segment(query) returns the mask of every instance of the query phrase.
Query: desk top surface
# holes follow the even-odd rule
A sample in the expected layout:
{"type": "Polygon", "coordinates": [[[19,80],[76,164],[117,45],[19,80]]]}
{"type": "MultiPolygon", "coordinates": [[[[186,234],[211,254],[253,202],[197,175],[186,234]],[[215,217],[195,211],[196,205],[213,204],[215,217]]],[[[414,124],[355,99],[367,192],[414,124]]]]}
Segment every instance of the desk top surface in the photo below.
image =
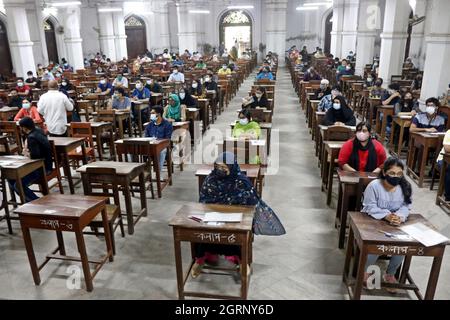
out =
{"type": "Polygon", "coordinates": [[[14,210],[15,213],[33,216],[58,217],[76,218],[81,216],[89,210],[106,203],[107,198],[103,197],[80,195],[71,195],[51,194],[25,204],[14,210]]]}
{"type": "Polygon", "coordinates": [[[85,141],[85,138],[64,137],[63,137],[48,137],[48,140],[53,141],[54,141],[55,145],[55,147],[63,147],[68,146],[75,143],[81,143],[85,141]]]}
{"type": "Polygon", "coordinates": [[[17,169],[21,167],[29,164],[38,162],[43,160],[37,159],[39,160],[33,160],[27,157],[18,155],[6,155],[4,156],[0,156],[0,167],[2,168],[6,168],[17,169]]]}
{"type": "Polygon", "coordinates": [[[84,165],[76,170],[76,171],[81,173],[85,173],[87,168],[113,168],[116,170],[116,174],[119,175],[127,175],[131,174],[134,170],[140,168],[144,169],[146,164],[145,163],[127,162],[105,161],[97,161],[84,165]]]}
{"type": "Polygon", "coordinates": [[[146,143],[150,145],[156,145],[171,141],[168,139],[157,139],[149,137],[142,137],[140,138],[129,138],[118,140],[113,143],[118,144],[123,144],[125,140],[126,141],[139,142],[146,143]]]}
{"type": "Polygon", "coordinates": [[[374,179],[374,180],[378,178],[378,174],[375,174],[371,172],[353,172],[345,171],[341,169],[338,169],[337,171],[339,179],[341,183],[354,184],[360,183],[359,182],[361,178],[363,178],[374,179]]]}
{"type": "MultiPolygon", "coordinates": [[[[110,122],[89,122],[92,128],[98,128],[100,127],[112,125],[112,123],[110,122]]],[[[68,123],[67,126],[70,127],[72,123],[68,123]]]]}
{"type": "Polygon", "coordinates": [[[199,228],[214,232],[223,230],[224,231],[251,231],[254,212],[254,206],[241,206],[214,204],[192,203],[187,203],[181,207],[173,218],[169,221],[169,225],[179,227],[190,229],[199,229],[199,228]],[[243,218],[241,222],[237,223],[225,223],[218,226],[214,226],[192,220],[188,218],[191,215],[200,215],[208,212],[233,213],[243,213],[243,218]]]}

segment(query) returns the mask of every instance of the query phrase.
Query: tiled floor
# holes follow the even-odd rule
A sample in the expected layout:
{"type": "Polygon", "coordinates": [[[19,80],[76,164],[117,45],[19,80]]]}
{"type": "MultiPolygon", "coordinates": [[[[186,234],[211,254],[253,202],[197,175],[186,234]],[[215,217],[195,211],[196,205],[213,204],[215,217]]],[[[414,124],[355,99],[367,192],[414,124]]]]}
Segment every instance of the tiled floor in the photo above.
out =
{"type": "MultiPolygon", "coordinates": [[[[254,244],[254,261],[249,293],[249,299],[349,299],[342,281],[344,251],[337,249],[337,233],[334,227],[336,194],[333,199],[332,208],[326,207],[325,196],[320,190],[319,170],[313,151],[313,144],[305,125],[305,119],[290,81],[289,74],[284,68],[279,68],[276,92],[276,104],[273,122],[274,128],[279,130],[279,144],[272,144],[272,154],[279,150],[280,167],[278,173],[267,178],[263,196],[283,221],[288,234],[281,237],[270,237],[256,236],[254,244]]],[[[41,271],[42,285],[34,286],[18,222],[14,223],[15,234],[11,236],[7,234],[5,222],[0,224],[0,299],[177,299],[172,232],[167,222],[185,201],[198,201],[197,179],[194,175],[196,165],[189,165],[181,174],[177,168],[172,187],[165,189],[161,200],[148,200],[150,215],[138,223],[134,235],[121,238],[118,232],[116,237],[117,253],[114,263],[107,263],[98,274],[94,282],[94,292],[87,293],[81,280],[81,289],[67,289],[69,263],[51,262],[41,271]]],[[[421,213],[428,218],[446,235],[450,237],[450,217],[433,204],[435,192],[424,189],[419,190],[414,186],[413,211],[421,213]]],[[[201,275],[198,279],[189,281],[188,287],[201,287],[214,292],[236,292],[239,284],[230,276],[201,275]]],[[[223,131],[229,128],[229,123],[236,119],[236,111],[253,81],[252,77],[247,79],[227,110],[212,127],[223,131]]],[[[40,259],[57,244],[55,236],[49,232],[36,232],[31,233],[37,254],[40,259]]],[[[450,299],[450,258],[446,253],[442,266],[440,279],[436,294],[436,299],[450,299]]],[[[417,283],[424,289],[431,263],[429,258],[414,258],[411,272],[417,283]]],[[[102,241],[92,236],[87,239],[88,252],[92,254],[100,253],[104,246],[102,241]]],[[[366,299],[389,299],[394,297],[383,292],[367,294],[366,299]]],[[[71,235],[66,235],[68,249],[76,254],[74,239],[71,235]]],[[[187,260],[190,251],[185,245],[184,256],[187,260]]],[[[406,299],[407,295],[402,294],[395,298],[406,299]]],[[[77,192],[82,193],[79,186],[77,192]]]]}

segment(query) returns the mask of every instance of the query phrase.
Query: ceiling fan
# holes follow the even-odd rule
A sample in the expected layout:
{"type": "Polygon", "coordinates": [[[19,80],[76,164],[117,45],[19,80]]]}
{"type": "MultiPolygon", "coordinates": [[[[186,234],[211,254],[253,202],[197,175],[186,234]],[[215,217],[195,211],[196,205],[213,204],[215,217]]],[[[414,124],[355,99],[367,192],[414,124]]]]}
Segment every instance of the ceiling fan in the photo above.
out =
{"type": "Polygon", "coordinates": [[[426,18],[425,16],[419,17],[418,15],[414,15],[414,17],[410,19],[409,20],[409,24],[411,27],[419,24],[423,22],[423,20],[424,22],[426,18]]]}

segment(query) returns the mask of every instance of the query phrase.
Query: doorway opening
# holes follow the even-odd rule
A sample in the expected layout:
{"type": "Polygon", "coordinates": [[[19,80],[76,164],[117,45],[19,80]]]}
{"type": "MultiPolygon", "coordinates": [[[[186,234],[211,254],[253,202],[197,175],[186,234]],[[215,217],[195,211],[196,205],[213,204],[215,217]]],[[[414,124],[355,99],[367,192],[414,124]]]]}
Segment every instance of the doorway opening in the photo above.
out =
{"type": "Polygon", "coordinates": [[[147,48],[146,33],[146,29],[145,22],[140,18],[138,16],[132,15],[125,20],[125,29],[127,40],[126,38],[128,55],[131,58],[135,58],[139,55],[145,54],[147,48]]]}
{"type": "Polygon", "coordinates": [[[252,21],[249,14],[242,10],[230,10],[223,14],[220,20],[220,43],[222,48],[226,49],[231,56],[236,59],[240,57],[246,50],[252,48],[252,21]]]}
{"type": "Polygon", "coordinates": [[[49,62],[51,61],[58,64],[59,60],[57,46],[54,25],[50,19],[48,19],[44,21],[44,28],[47,51],[49,62]]]}

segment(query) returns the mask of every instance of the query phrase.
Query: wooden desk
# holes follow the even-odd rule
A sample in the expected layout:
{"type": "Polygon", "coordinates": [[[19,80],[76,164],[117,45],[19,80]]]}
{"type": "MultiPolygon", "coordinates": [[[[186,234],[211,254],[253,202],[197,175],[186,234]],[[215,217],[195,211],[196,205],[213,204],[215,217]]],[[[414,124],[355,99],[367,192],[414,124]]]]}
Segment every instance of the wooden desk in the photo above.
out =
{"type": "Polygon", "coordinates": [[[428,156],[430,150],[434,149],[438,152],[441,150],[437,150],[439,143],[443,140],[445,133],[437,134],[433,134],[420,132],[410,133],[410,137],[407,164],[407,173],[418,185],[422,189],[425,178],[425,169],[428,156]],[[419,160],[419,170],[418,175],[415,170],[419,160]],[[418,156],[421,152],[421,159],[418,159],[418,156]]]}
{"type": "Polygon", "coordinates": [[[125,200],[128,232],[130,235],[134,233],[134,227],[142,216],[147,216],[148,212],[146,198],[146,191],[144,178],[145,168],[145,163],[118,162],[104,161],[96,161],[83,166],[77,169],[81,176],[83,183],[84,190],[87,190],[87,181],[86,172],[87,168],[114,168],[117,174],[113,176],[116,182],[121,187],[125,200]],[[141,205],[141,209],[137,216],[133,214],[133,209],[131,199],[131,193],[130,184],[138,177],[140,186],[139,188],[141,205]]]}
{"type": "MultiPolygon", "coordinates": [[[[92,130],[95,137],[97,149],[100,161],[104,160],[103,159],[102,142],[102,133],[105,132],[109,132],[110,161],[115,159],[114,137],[113,130],[113,126],[111,122],[89,122],[91,125],[92,130]]],[[[71,123],[70,123],[66,126],[70,127],[71,123]]]]}
{"type": "MultiPolygon", "coordinates": [[[[250,164],[239,164],[240,168],[246,175],[250,180],[255,188],[256,190],[258,182],[261,176],[260,171],[260,165],[250,164]]],[[[214,165],[204,164],[197,169],[195,174],[198,178],[199,193],[206,177],[209,175],[214,168],[214,165]]],[[[258,192],[260,196],[262,195],[258,192]]]]}
{"type": "Polygon", "coordinates": [[[163,99],[163,94],[161,93],[152,93],[150,98],[150,102],[152,106],[159,105],[160,105],[163,99]]]}
{"type": "Polygon", "coordinates": [[[111,236],[105,206],[107,198],[89,196],[52,194],[26,204],[15,210],[19,215],[21,225],[26,249],[35,285],[39,285],[41,281],[39,272],[51,259],[55,259],[67,261],[78,261],[82,263],[86,286],[86,290],[89,292],[93,290],[93,285],[92,280],[103,265],[108,260],[113,261],[111,236]],[[106,247],[106,255],[98,259],[88,258],[83,234],[83,229],[101,212],[105,237],[106,247]],[[37,264],[30,233],[30,229],[43,229],[56,231],[58,247],[49,254],[41,265],[37,264]],[[66,254],[62,232],[74,232],[76,237],[78,250],[80,254],[80,257],[67,256],[66,254]],[[94,271],[91,275],[89,263],[97,264],[94,271]]]}
{"type": "Polygon", "coordinates": [[[26,203],[25,193],[23,189],[22,178],[37,170],[41,170],[41,178],[36,182],[39,184],[41,192],[45,195],[49,194],[48,182],[47,184],[45,168],[43,160],[32,160],[23,156],[12,155],[10,156],[0,156],[0,164],[2,187],[2,207],[5,211],[5,215],[0,218],[0,221],[4,219],[6,220],[9,234],[12,234],[11,220],[16,220],[15,218],[11,218],[9,210],[9,205],[13,205],[15,209],[18,204],[22,204],[26,203]],[[12,180],[16,181],[19,192],[20,203],[17,202],[15,192],[9,185],[8,180],[12,180]],[[12,200],[8,202],[7,190],[9,186],[12,200]]]}
{"type": "Polygon", "coordinates": [[[315,146],[316,156],[319,156],[320,144],[321,137],[320,130],[320,126],[324,117],[326,113],[327,112],[317,111],[316,110],[314,119],[312,120],[314,121],[312,133],[313,139],[315,142],[315,146]]]}
{"type": "Polygon", "coordinates": [[[203,126],[202,129],[203,134],[208,128],[209,130],[209,100],[207,99],[199,99],[201,98],[197,99],[198,103],[198,106],[200,110],[200,118],[202,121],[203,126]]]}
{"type": "MultiPolygon", "coordinates": [[[[131,138],[126,140],[132,140],[147,141],[148,143],[146,150],[142,150],[144,156],[148,156],[152,158],[153,166],[153,170],[155,171],[158,196],[160,199],[162,195],[162,190],[167,184],[172,185],[172,156],[169,139],[162,139],[154,140],[150,138],[131,138]],[[159,163],[159,156],[163,149],[167,149],[167,160],[168,176],[168,180],[161,186],[161,179],[159,163]]],[[[123,145],[123,140],[116,140],[115,143],[117,149],[117,153],[123,153],[122,147],[123,145]]]]}
{"type": "MultiPolygon", "coordinates": [[[[127,120],[128,120],[128,127],[130,137],[132,134],[131,115],[130,111],[120,110],[115,110],[114,115],[115,122],[119,125],[117,127],[118,129],[119,139],[123,139],[124,137],[124,131],[123,122],[127,120]]],[[[92,114],[97,117],[97,115],[96,111],[92,114]]]]}
{"type": "MultiPolygon", "coordinates": [[[[343,280],[347,287],[349,292],[350,298],[354,300],[359,300],[361,296],[366,263],[368,254],[385,255],[399,255],[406,256],[402,267],[400,279],[398,284],[381,283],[382,287],[399,288],[407,290],[413,290],[419,299],[433,300],[439,276],[440,268],[445,249],[446,243],[431,247],[426,247],[419,242],[412,240],[400,240],[387,237],[377,230],[398,234],[400,230],[383,220],[377,220],[370,217],[366,214],[355,212],[349,213],[350,228],[343,276],[343,280]],[[409,269],[411,262],[412,256],[433,257],[433,263],[431,269],[426,292],[424,298],[409,273],[409,269]],[[356,280],[351,276],[350,267],[354,249],[360,254],[354,258],[353,274],[356,274],[356,280]],[[405,283],[407,279],[409,284],[405,283]]],[[[410,214],[406,223],[409,224],[420,222],[432,227],[430,223],[419,214],[410,214]]]]}
{"type": "MultiPolygon", "coordinates": [[[[258,123],[262,132],[260,139],[266,140],[267,142],[267,149],[268,155],[270,152],[270,145],[271,137],[272,123],[265,122],[261,122],[259,123],[258,123]]],[[[237,122],[234,122],[230,124],[231,129],[233,130],[236,123],[237,122]]]]}
{"type": "Polygon", "coordinates": [[[180,171],[183,171],[184,165],[186,158],[190,156],[190,145],[191,141],[189,136],[189,141],[187,141],[188,145],[186,145],[186,140],[185,140],[188,135],[190,127],[190,122],[186,121],[182,122],[172,122],[173,130],[174,133],[173,138],[177,138],[171,140],[171,147],[175,154],[177,155],[178,159],[172,159],[173,164],[179,164],[180,168],[180,171]]]}
{"type": "MultiPolygon", "coordinates": [[[[394,106],[391,105],[385,106],[380,105],[377,109],[376,118],[376,133],[382,143],[384,143],[386,135],[386,132],[388,117],[392,117],[394,114],[394,106]],[[383,114],[383,118],[382,121],[380,121],[381,114],[383,114]]],[[[392,130],[391,133],[392,135],[392,130]]]]}
{"type": "Polygon", "coordinates": [[[262,166],[267,166],[267,144],[266,140],[259,139],[259,140],[238,139],[236,138],[228,137],[221,141],[217,141],[218,148],[219,154],[225,152],[229,152],[233,153],[236,157],[239,164],[247,164],[254,159],[255,155],[259,157],[260,163],[258,163],[262,166]]]}
{"type": "Polygon", "coordinates": [[[136,136],[141,137],[142,135],[143,128],[142,115],[142,111],[147,110],[147,113],[149,113],[149,109],[150,107],[148,103],[148,99],[143,99],[145,100],[140,100],[132,101],[132,111],[134,108],[134,113],[137,117],[137,121],[136,125],[137,127],[137,131],[136,136]]]}
{"type": "Polygon", "coordinates": [[[85,146],[85,138],[60,137],[48,137],[49,141],[54,141],[56,152],[59,158],[59,163],[63,168],[65,176],[68,181],[71,194],[75,193],[73,180],[70,167],[68,155],[69,152],[78,148],[81,147],[83,158],[82,160],[83,164],[87,164],[87,156],[85,146]]]}
{"type": "Polygon", "coordinates": [[[309,107],[308,116],[308,126],[310,129],[311,134],[314,130],[314,125],[316,122],[316,114],[315,112],[317,111],[320,100],[309,100],[308,98],[308,109],[309,107]]]}
{"type": "Polygon", "coordinates": [[[324,141],[324,151],[322,159],[322,191],[327,190],[327,205],[330,205],[331,201],[332,192],[333,178],[334,170],[336,166],[336,162],[338,158],[339,152],[345,142],[335,141],[324,141]]]}
{"type": "Polygon", "coordinates": [[[200,109],[196,108],[186,108],[186,121],[189,121],[189,128],[191,136],[191,144],[192,142],[195,146],[202,135],[202,131],[200,131],[200,109]]]}
{"type": "Polygon", "coordinates": [[[249,280],[247,276],[247,266],[252,264],[252,224],[254,212],[254,206],[234,206],[194,203],[184,204],[168,224],[173,227],[176,268],[179,299],[183,299],[188,296],[207,298],[228,299],[247,299],[249,280]],[[190,263],[188,272],[184,276],[183,272],[181,246],[182,241],[190,242],[193,250],[192,243],[207,243],[229,245],[237,245],[241,247],[241,292],[239,296],[234,296],[216,295],[203,292],[190,292],[184,290],[185,284],[189,276],[195,258],[191,249],[192,259],[190,263]],[[205,212],[238,213],[243,213],[243,220],[239,223],[228,223],[218,226],[213,226],[191,220],[188,216],[205,212]]]}
{"type": "Polygon", "coordinates": [[[18,113],[19,109],[20,108],[14,107],[10,107],[6,106],[2,108],[0,108],[0,121],[9,121],[10,118],[15,116],[18,113]]]}
{"type": "MultiPolygon", "coordinates": [[[[86,122],[89,122],[90,120],[90,111],[92,108],[93,113],[96,112],[95,107],[95,101],[94,102],[92,98],[84,100],[77,100],[76,102],[77,110],[81,115],[81,109],[84,110],[85,114],[85,118],[86,122]]],[[[95,100],[97,99],[97,96],[95,96],[95,100]]]]}
{"type": "Polygon", "coordinates": [[[0,155],[10,155],[11,153],[9,146],[9,144],[8,137],[6,136],[0,135],[0,155]]]}
{"type": "Polygon", "coordinates": [[[392,124],[391,134],[390,139],[389,148],[392,154],[396,155],[398,157],[402,156],[401,155],[403,142],[404,142],[405,129],[410,127],[412,118],[412,116],[394,116],[392,124]],[[399,126],[400,130],[397,148],[396,150],[395,145],[394,139],[396,126],[399,126]]]}
{"type": "Polygon", "coordinates": [[[338,169],[339,187],[338,199],[338,203],[336,213],[335,226],[338,227],[339,233],[339,237],[338,246],[340,249],[344,248],[345,241],[345,237],[347,225],[347,216],[349,210],[353,211],[356,208],[349,208],[349,202],[350,198],[358,196],[358,185],[361,179],[366,179],[373,180],[377,179],[378,175],[373,173],[363,172],[350,172],[338,169]]]}
{"type": "Polygon", "coordinates": [[[381,98],[374,97],[370,97],[370,95],[367,100],[368,106],[368,107],[365,114],[366,121],[367,121],[371,124],[373,124],[374,114],[376,114],[378,106],[382,105],[381,98]]]}

